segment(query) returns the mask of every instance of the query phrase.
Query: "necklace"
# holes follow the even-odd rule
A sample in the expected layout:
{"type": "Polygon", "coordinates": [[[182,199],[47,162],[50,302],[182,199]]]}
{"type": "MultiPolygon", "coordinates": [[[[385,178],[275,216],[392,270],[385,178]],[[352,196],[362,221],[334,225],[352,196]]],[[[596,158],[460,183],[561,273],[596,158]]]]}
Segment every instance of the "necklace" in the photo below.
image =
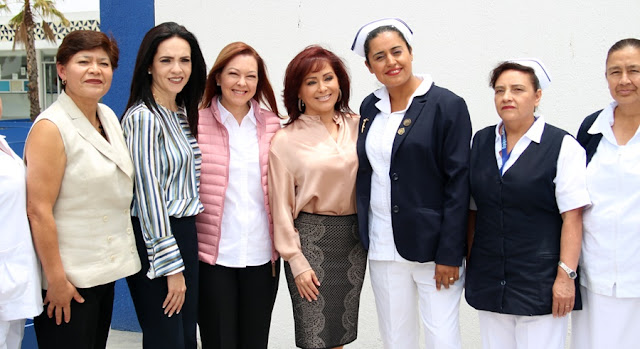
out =
{"type": "Polygon", "coordinates": [[[160,98],[154,93],[152,93],[156,103],[161,106],[171,111],[177,111],[177,106],[173,108],[166,106],[162,103],[160,98]]]}
{"type": "Polygon", "coordinates": [[[98,123],[97,127],[94,126],[99,133],[106,139],[107,137],[102,124],[98,116],[98,114],[96,114],[96,119],[98,123]]]}

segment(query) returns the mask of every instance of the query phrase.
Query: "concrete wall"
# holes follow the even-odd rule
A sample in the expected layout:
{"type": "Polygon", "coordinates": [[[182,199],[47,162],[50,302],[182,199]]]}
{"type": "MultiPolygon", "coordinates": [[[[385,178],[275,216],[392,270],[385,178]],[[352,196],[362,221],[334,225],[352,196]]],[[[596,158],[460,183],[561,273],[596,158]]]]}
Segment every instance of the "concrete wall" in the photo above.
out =
{"type": "Polygon", "coordinates": [[[374,76],[367,71],[361,58],[349,51],[355,33],[362,24],[377,18],[395,16],[403,19],[414,29],[414,71],[432,74],[436,84],[446,87],[465,98],[469,106],[475,130],[498,121],[493,104],[492,92],[488,87],[488,72],[501,60],[518,57],[539,57],[551,71],[553,82],[543,95],[540,112],[549,121],[575,134],[582,118],[610,101],[604,77],[604,63],[606,51],[617,40],[628,37],[640,37],[640,21],[636,18],[640,10],[640,2],[636,0],[563,0],[517,1],[509,0],[408,1],[404,0],[386,1],[375,0],[361,1],[327,0],[323,1],[281,0],[221,0],[217,1],[187,0],[155,0],[156,23],[172,20],[183,24],[197,35],[204,52],[208,67],[212,65],[221,48],[233,41],[244,41],[255,47],[267,63],[275,91],[281,91],[283,74],[287,64],[295,54],[309,44],[320,44],[334,51],[345,60],[351,72],[353,86],[351,106],[356,110],[364,97],[378,86],[374,76]]]}

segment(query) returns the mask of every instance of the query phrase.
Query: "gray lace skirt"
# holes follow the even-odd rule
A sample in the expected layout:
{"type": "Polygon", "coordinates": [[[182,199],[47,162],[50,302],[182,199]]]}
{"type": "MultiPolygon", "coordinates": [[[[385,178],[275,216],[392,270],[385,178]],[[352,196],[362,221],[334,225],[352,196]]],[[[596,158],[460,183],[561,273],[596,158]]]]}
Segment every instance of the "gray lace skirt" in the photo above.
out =
{"type": "Polygon", "coordinates": [[[294,224],[299,233],[302,251],[320,281],[318,300],[310,302],[300,297],[288,263],[285,263],[285,272],[294,312],[296,345],[301,348],[331,348],[350,343],[357,338],[358,317],[360,296],[365,273],[367,254],[360,242],[356,215],[342,216],[330,216],[311,214],[301,212],[294,224]]]}

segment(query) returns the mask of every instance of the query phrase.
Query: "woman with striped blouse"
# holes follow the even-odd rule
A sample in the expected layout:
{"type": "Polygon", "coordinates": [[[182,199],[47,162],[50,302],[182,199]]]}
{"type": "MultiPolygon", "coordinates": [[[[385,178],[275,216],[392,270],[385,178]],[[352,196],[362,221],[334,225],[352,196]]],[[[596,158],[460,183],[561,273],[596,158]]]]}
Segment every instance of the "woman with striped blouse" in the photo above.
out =
{"type": "Polygon", "coordinates": [[[125,138],[133,160],[135,171],[135,187],[132,211],[132,220],[143,270],[127,279],[138,318],[143,331],[143,348],[195,349],[198,289],[198,257],[195,216],[204,209],[198,195],[201,154],[195,138],[198,116],[197,107],[203,94],[206,75],[205,63],[196,38],[182,26],[172,22],[157,25],[146,34],[140,46],[134,70],[129,101],[122,122],[125,138]]]}

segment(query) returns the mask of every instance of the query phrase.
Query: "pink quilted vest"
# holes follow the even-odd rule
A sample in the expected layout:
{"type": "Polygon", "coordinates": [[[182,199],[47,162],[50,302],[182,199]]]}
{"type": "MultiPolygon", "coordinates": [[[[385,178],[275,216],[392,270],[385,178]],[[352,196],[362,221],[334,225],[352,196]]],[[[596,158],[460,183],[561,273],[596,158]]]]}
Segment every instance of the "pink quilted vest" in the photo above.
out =
{"type": "MultiPolygon", "coordinates": [[[[197,215],[196,220],[199,256],[199,260],[211,265],[215,265],[218,256],[222,217],[224,209],[224,198],[228,183],[230,154],[228,132],[221,122],[220,114],[217,105],[217,97],[214,97],[210,107],[199,111],[198,135],[197,140],[202,152],[200,198],[205,208],[204,212],[197,215]]],[[[264,203],[269,222],[269,230],[272,246],[272,262],[277,259],[278,255],[273,245],[273,224],[269,204],[267,182],[268,156],[269,148],[272,137],[280,127],[280,119],[276,114],[261,108],[258,102],[252,99],[251,101],[257,122],[257,135],[259,139],[259,156],[262,186],[264,194],[264,203]]]]}

